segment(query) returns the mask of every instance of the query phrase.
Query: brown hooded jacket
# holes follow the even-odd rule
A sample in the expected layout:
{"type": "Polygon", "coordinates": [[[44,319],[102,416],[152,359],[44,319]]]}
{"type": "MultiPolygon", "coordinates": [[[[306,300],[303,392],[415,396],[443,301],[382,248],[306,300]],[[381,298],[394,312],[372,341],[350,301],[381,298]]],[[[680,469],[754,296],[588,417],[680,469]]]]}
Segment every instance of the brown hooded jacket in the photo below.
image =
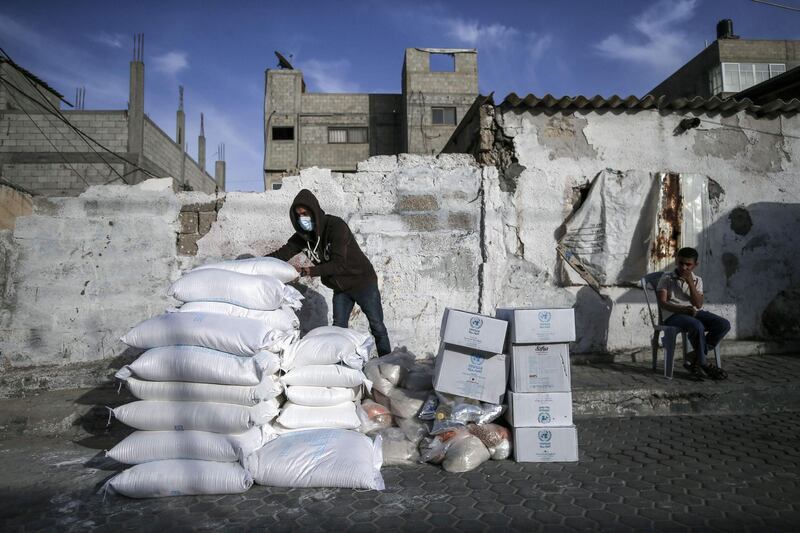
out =
{"type": "Polygon", "coordinates": [[[310,268],[310,276],[320,276],[323,284],[337,292],[352,290],[377,282],[376,274],[372,265],[360,248],[346,222],[338,217],[326,214],[321,208],[317,199],[311,191],[303,189],[296,196],[290,208],[290,217],[295,233],[285,245],[268,256],[287,261],[302,251],[306,254],[315,266],[310,268]],[[295,210],[298,206],[303,206],[311,212],[314,226],[311,232],[304,231],[300,226],[295,210]]]}

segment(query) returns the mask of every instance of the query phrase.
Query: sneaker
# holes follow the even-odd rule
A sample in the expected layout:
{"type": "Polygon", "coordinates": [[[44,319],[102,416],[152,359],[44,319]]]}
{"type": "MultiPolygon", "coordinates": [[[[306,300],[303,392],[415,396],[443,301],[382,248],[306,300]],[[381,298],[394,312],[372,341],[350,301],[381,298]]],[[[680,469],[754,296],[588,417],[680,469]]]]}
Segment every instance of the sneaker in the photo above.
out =
{"type": "Polygon", "coordinates": [[[683,365],[686,370],[692,371],[692,367],[697,365],[697,358],[694,349],[686,354],[686,356],[683,365]]]}

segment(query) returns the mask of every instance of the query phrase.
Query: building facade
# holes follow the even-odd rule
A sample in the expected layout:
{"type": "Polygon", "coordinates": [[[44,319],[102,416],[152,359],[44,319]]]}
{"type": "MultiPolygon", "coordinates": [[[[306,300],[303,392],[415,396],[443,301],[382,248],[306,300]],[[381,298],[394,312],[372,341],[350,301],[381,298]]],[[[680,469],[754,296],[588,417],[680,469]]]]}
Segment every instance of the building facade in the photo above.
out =
{"type": "Polygon", "coordinates": [[[50,196],[77,196],[91,186],[108,183],[134,184],[153,177],[171,177],[177,189],[210,193],[224,189],[224,174],[215,178],[205,171],[204,135],[199,140],[199,163],[188,155],[184,138],[185,125],[182,106],[178,113],[175,141],[144,113],[144,62],[138,58],[130,63],[130,89],[128,109],[110,110],[62,109],[63,96],[36,76],[6,58],[0,62],[0,180],[15,188],[35,195],[50,196]]]}
{"type": "Polygon", "coordinates": [[[664,96],[670,99],[699,96],[703,98],[717,97],[726,98],[784,73],[800,65],[800,41],[784,40],[754,40],[742,39],[733,34],[732,21],[724,20],[717,24],[717,39],[677,71],[649,92],[652,96],[664,96]]]}
{"type": "Polygon", "coordinates": [[[307,92],[302,72],[284,62],[284,68],[267,70],[265,92],[265,144],[264,177],[266,190],[280,189],[282,177],[295,174],[301,169],[316,166],[344,172],[355,172],[357,163],[375,155],[388,155],[401,153],[436,154],[440,152],[478,95],[477,76],[477,51],[470,49],[436,49],[406,48],[402,74],[402,92],[398,94],[340,94],[307,92]]]}

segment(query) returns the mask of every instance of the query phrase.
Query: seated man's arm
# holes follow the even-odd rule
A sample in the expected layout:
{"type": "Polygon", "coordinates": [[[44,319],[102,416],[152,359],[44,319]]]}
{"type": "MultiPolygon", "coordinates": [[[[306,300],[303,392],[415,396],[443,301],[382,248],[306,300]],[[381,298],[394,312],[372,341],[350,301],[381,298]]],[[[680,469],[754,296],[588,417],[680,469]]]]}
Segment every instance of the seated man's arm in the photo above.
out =
{"type": "Polygon", "coordinates": [[[657,295],[658,305],[663,309],[676,314],[685,314],[693,316],[695,313],[695,309],[691,306],[686,306],[674,304],[669,302],[668,289],[657,289],[657,295]]]}

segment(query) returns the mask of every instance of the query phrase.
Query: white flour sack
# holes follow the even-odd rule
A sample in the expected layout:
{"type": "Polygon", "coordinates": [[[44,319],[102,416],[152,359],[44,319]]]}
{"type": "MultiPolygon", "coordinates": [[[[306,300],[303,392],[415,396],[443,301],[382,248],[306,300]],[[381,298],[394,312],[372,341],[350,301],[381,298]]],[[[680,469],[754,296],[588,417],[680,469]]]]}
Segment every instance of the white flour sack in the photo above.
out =
{"type": "Polygon", "coordinates": [[[203,301],[224,302],[251,309],[262,310],[275,310],[286,304],[299,310],[303,298],[299,291],[270,276],[256,276],[215,269],[205,269],[191,272],[174,281],[167,294],[183,302],[203,301]]]}
{"type": "Polygon", "coordinates": [[[254,319],[242,318],[210,313],[165,313],[141,322],[120,339],[130,346],[145,349],[165,346],[182,345],[198,346],[244,356],[251,356],[263,350],[281,349],[297,336],[295,332],[284,332],[271,329],[264,323],[254,319]]]}
{"type": "Polygon", "coordinates": [[[285,283],[292,281],[298,278],[298,273],[294,267],[288,263],[279,259],[270,257],[261,257],[238,260],[233,260],[199,266],[192,270],[192,272],[208,269],[214,269],[230,271],[248,275],[271,276],[276,278],[285,283]]]}
{"type": "Polygon", "coordinates": [[[284,375],[281,380],[284,385],[294,385],[324,387],[353,387],[361,385],[366,385],[367,389],[371,390],[371,383],[360,370],[351,368],[337,364],[327,365],[313,365],[294,368],[284,375]]]}
{"type": "Polygon", "coordinates": [[[266,376],[274,375],[279,369],[279,357],[271,352],[261,352],[252,357],[239,356],[211,349],[193,346],[166,346],[148,350],[118,372],[116,378],[123,379],[127,376],[126,369],[132,371],[133,375],[141,379],[151,381],[174,381],[245,386],[254,386],[260,384],[266,376]]]}
{"type": "Polygon", "coordinates": [[[300,321],[290,306],[285,305],[278,309],[270,311],[255,310],[246,308],[223,302],[209,302],[199,301],[197,302],[187,302],[177,309],[178,312],[200,312],[220,314],[243,318],[249,318],[263,321],[269,328],[286,331],[298,329],[300,325],[300,321]]]}
{"type": "Polygon", "coordinates": [[[167,381],[145,381],[132,376],[131,370],[127,367],[117,372],[116,377],[124,381],[134,397],[145,400],[212,402],[244,405],[249,406],[276,397],[282,393],[282,386],[276,376],[265,376],[260,384],[253,386],[243,386],[167,381]]]}
{"type": "Polygon", "coordinates": [[[282,368],[286,370],[304,366],[333,364],[341,362],[352,368],[361,369],[368,360],[368,356],[357,354],[356,345],[347,337],[332,333],[303,338],[297,342],[293,343],[283,351],[282,368]]]}
{"type": "Polygon", "coordinates": [[[374,340],[372,336],[352,329],[335,326],[321,326],[310,331],[305,335],[305,339],[314,337],[318,335],[324,335],[335,334],[351,340],[356,347],[357,353],[365,358],[365,360],[369,358],[371,352],[374,345],[374,340]]]}
{"type": "Polygon", "coordinates": [[[104,487],[107,490],[133,498],[141,498],[211,494],[236,494],[246,492],[253,484],[252,476],[237,463],[190,460],[166,460],[139,464],[119,474],[108,481],[104,487]]]}
{"type": "Polygon", "coordinates": [[[133,464],[172,459],[189,459],[224,462],[233,462],[243,459],[277,436],[269,425],[252,428],[244,433],[231,435],[197,431],[135,431],[107,452],[106,456],[124,464],[133,464]]]}
{"type": "Polygon", "coordinates": [[[215,433],[235,434],[244,432],[254,426],[266,424],[278,414],[278,403],[274,399],[251,406],[245,406],[230,404],[199,402],[155,401],[143,400],[130,403],[111,409],[115,417],[123,423],[136,429],[151,431],[188,430],[207,431],[215,433]]]}
{"type": "Polygon", "coordinates": [[[289,429],[316,428],[327,428],[356,429],[361,425],[354,402],[347,402],[332,406],[320,407],[313,407],[298,405],[288,401],[284,403],[277,421],[282,426],[289,429]]]}
{"type": "Polygon", "coordinates": [[[362,395],[360,386],[354,387],[327,387],[299,386],[295,385],[286,387],[285,393],[288,400],[294,404],[313,407],[330,406],[353,401],[360,400],[362,395]]]}
{"type": "Polygon", "coordinates": [[[335,429],[322,429],[293,432],[282,435],[245,459],[244,466],[259,485],[283,487],[316,487],[355,488],[381,490],[385,488],[380,471],[382,460],[380,437],[373,442],[369,437],[354,431],[335,429]]]}

